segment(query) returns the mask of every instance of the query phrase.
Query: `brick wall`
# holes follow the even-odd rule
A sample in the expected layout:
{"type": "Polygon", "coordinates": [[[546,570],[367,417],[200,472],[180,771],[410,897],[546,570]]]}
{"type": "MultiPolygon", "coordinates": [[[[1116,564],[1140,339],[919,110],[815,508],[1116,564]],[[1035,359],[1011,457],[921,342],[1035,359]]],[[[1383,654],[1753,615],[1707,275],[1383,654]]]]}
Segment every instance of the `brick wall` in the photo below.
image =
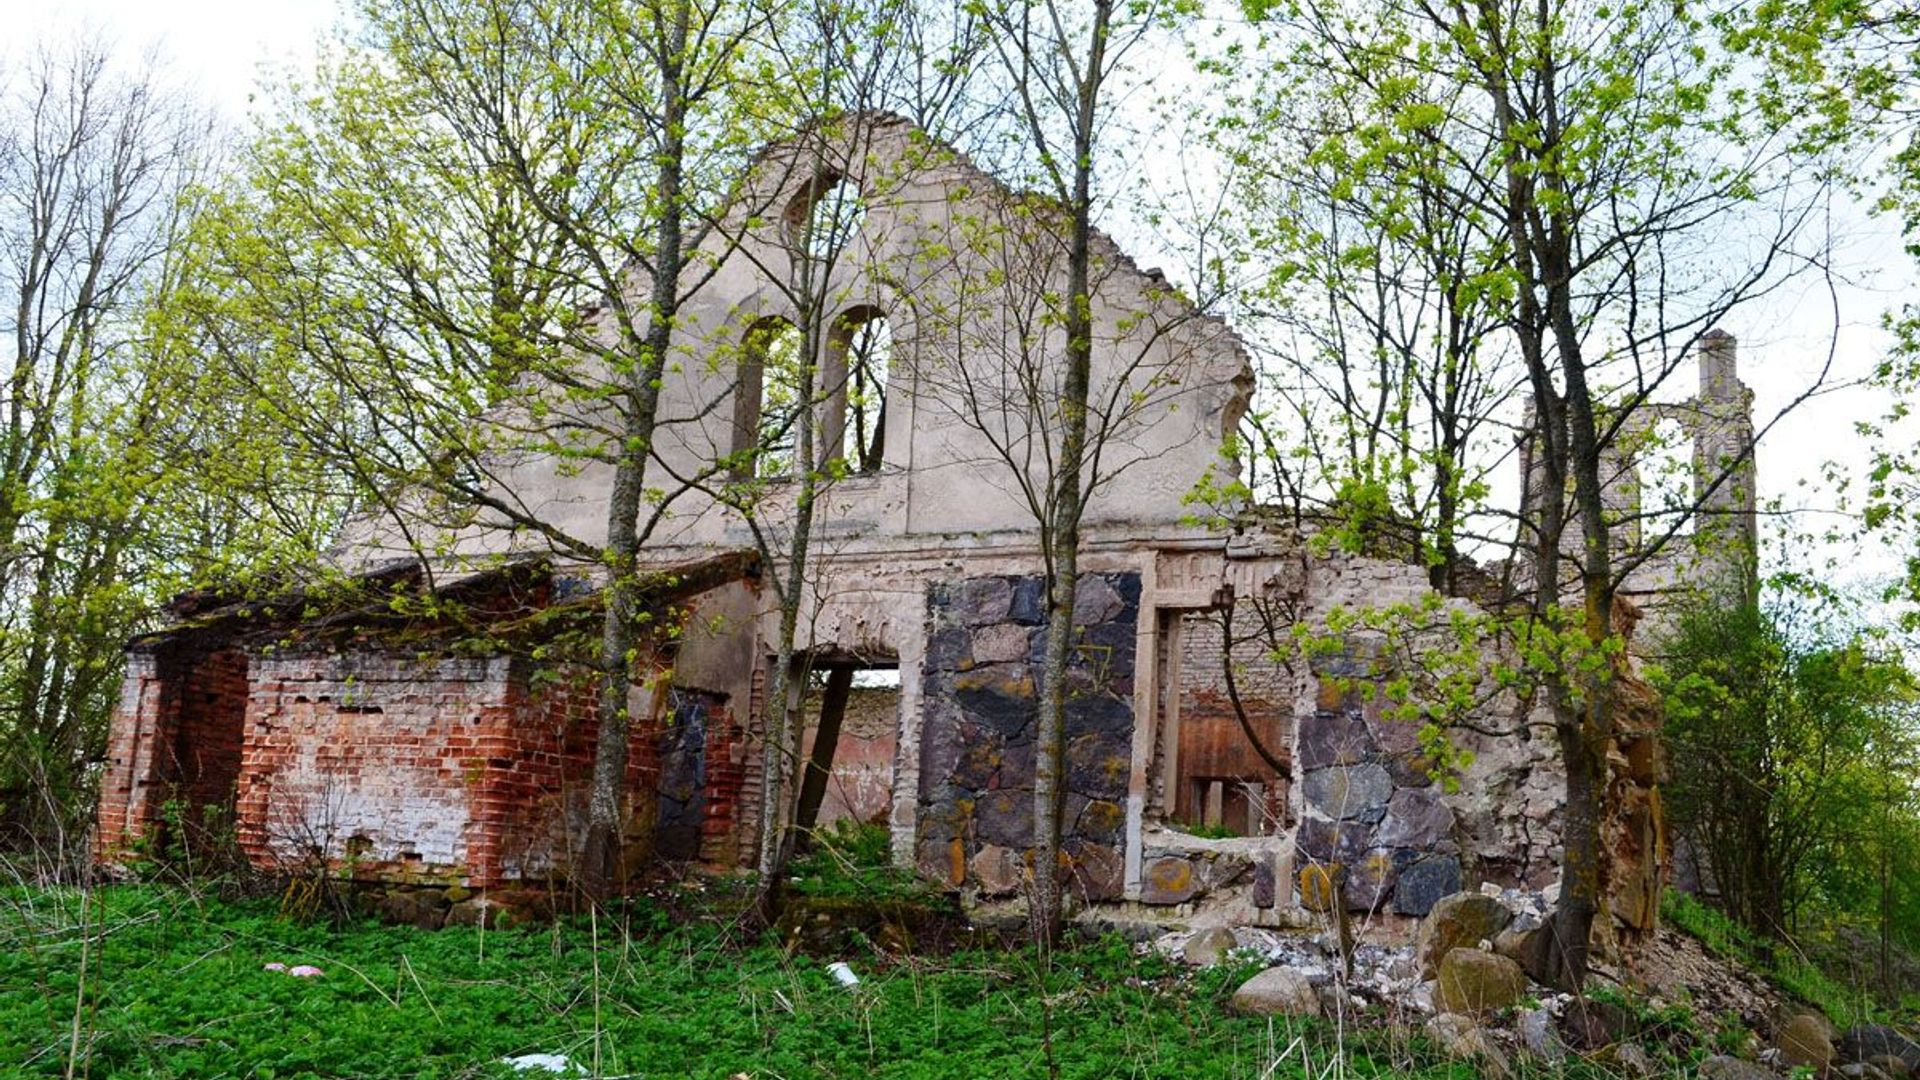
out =
{"type": "MultiPolygon", "coordinates": [[[[113,725],[96,832],[96,852],[111,859],[136,838],[156,834],[167,799],[186,800],[193,821],[205,805],[231,808],[241,849],[259,866],[286,868],[323,858],[364,878],[460,880],[474,886],[565,874],[567,856],[583,833],[598,727],[598,678],[586,668],[543,669],[510,658],[422,659],[365,651],[315,656],[273,655],[250,658],[236,649],[201,654],[177,649],[131,655],[113,725]]],[[[726,863],[739,858],[746,737],[721,696],[679,690],[675,697],[698,706],[700,731],[695,743],[680,748],[695,778],[691,849],[673,852],[726,863]]],[[[629,869],[655,852],[663,749],[674,743],[679,717],[654,707],[653,691],[636,690],[627,779],[632,811],[626,835],[629,869]]]]}
{"type": "Polygon", "coordinates": [[[1176,819],[1191,824],[1225,824],[1241,835],[1269,835],[1284,831],[1288,818],[1288,782],[1261,757],[1247,737],[1226,688],[1226,664],[1232,662],[1234,680],[1248,720],[1266,751],[1284,762],[1290,761],[1293,729],[1292,713],[1301,675],[1285,657],[1276,658],[1264,632],[1271,629],[1284,637],[1290,626],[1266,623],[1281,616],[1257,603],[1241,602],[1228,613],[1212,612],[1184,614],[1179,625],[1179,714],[1177,766],[1172,802],[1176,819]],[[1232,618],[1231,659],[1221,619],[1232,618]]]}
{"type": "MultiPolygon", "coordinates": [[[[900,703],[900,690],[891,687],[869,688],[856,687],[850,693],[817,823],[823,826],[840,819],[885,824],[891,809],[894,758],[897,752],[900,703]]],[[[820,694],[810,693],[805,704],[807,726],[803,740],[801,760],[811,758],[819,720],[820,694]]]]}
{"type": "Polygon", "coordinates": [[[511,661],[505,658],[416,660],[371,652],[345,652],[330,656],[268,656],[255,659],[235,817],[242,848],[258,866],[303,865],[316,858],[351,861],[356,875],[381,877],[425,875],[489,882],[498,874],[491,850],[497,839],[488,821],[475,816],[475,795],[491,771],[512,769],[518,748],[512,733],[516,702],[511,661]]]}
{"type": "Polygon", "coordinates": [[[184,822],[205,823],[204,807],[231,808],[241,765],[249,667],[247,656],[233,649],[204,653],[176,647],[130,653],[111,727],[94,839],[96,854],[110,859],[138,839],[159,840],[168,802],[179,802],[184,822]]]}
{"type": "Polygon", "coordinates": [[[159,756],[152,752],[157,739],[163,746],[174,728],[171,683],[162,677],[160,657],[150,652],[132,652],[128,655],[120,695],[111,720],[93,841],[95,858],[111,861],[129,844],[149,834],[155,822],[159,756]]]}

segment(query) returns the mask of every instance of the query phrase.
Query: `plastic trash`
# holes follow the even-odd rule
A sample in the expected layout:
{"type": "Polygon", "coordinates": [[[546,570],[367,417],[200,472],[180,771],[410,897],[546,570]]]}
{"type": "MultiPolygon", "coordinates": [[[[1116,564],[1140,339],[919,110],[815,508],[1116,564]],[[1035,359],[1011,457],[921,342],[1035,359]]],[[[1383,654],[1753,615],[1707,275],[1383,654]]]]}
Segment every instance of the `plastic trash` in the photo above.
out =
{"type": "Polygon", "coordinates": [[[566,1077],[587,1076],[585,1068],[574,1062],[564,1055],[547,1053],[532,1053],[502,1059],[503,1063],[517,1071],[526,1072],[539,1071],[566,1077]]]}
{"type": "Polygon", "coordinates": [[[263,970],[267,971],[284,973],[288,970],[288,966],[282,962],[275,961],[263,964],[263,970]]]}
{"type": "Polygon", "coordinates": [[[309,965],[299,965],[288,969],[287,974],[294,977],[303,978],[319,977],[323,975],[322,969],[309,965]]]}
{"type": "Polygon", "coordinates": [[[846,962],[835,962],[827,967],[827,972],[841,985],[845,987],[853,987],[858,985],[861,981],[846,962]]]}

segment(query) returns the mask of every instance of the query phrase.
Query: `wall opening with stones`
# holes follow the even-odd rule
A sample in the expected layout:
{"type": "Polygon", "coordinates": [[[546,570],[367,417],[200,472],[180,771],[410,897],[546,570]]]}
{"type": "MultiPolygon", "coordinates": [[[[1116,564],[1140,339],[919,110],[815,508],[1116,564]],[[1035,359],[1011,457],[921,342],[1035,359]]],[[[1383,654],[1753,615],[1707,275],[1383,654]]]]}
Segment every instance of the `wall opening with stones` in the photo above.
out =
{"type": "MultiPolygon", "coordinates": [[[[1026,851],[1032,846],[1036,696],[1045,646],[1045,610],[1041,579],[1036,576],[989,576],[936,585],[928,593],[930,639],[924,664],[917,863],[924,875],[987,898],[1011,896],[1019,889],[1026,851]]],[[[1069,889],[1082,901],[1114,901],[1124,897],[1126,811],[1134,731],[1133,683],[1141,584],[1139,573],[1084,574],[1076,598],[1076,650],[1068,666],[1061,849],[1070,861],[1069,889]]]]}

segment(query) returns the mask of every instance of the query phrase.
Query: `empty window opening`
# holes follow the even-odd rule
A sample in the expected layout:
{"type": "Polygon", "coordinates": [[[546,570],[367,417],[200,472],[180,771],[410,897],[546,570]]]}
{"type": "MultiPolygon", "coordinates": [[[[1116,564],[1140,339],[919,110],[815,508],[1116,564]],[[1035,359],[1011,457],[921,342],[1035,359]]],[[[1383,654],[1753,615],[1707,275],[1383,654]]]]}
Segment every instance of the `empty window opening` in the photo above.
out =
{"type": "Polygon", "coordinates": [[[805,765],[795,820],[804,841],[821,828],[842,829],[857,825],[886,827],[892,810],[893,766],[897,743],[900,691],[897,668],[889,662],[883,666],[861,662],[817,663],[807,678],[804,707],[807,723],[802,750],[805,765]]]}
{"type": "Polygon", "coordinates": [[[793,474],[801,369],[800,333],[785,318],[771,317],[755,323],[744,337],[738,375],[734,421],[733,473],[738,479],[787,477],[793,474]]]}
{"type": "Polygon", "coordinates": [[[1173,821],[1214,836],[1267,836],[1284,834],[1291,827],[1290,790],[1296,673],[1272,659],[1258,606],[1242,603],[1230,611],[1191,612],[1162,621],[1162,678],[1167,689],[1170,744],[1162,767],[1173,804],[1169,809],[1173,821]],[[1224,647],[1223,618],[1233,619],[1231,656],[1224,647]],[[1233,664],[1236,694],[1228,693],[1225,665],[1233,664]]]}
{"type": "Polygon", "coordinates": [[[847,311],[836,323],[827,367],[830,406],[839,421],[837,454],[851,473],[871,473],[881,469],[885,454],[887,388],[893,348],[892,332],[886,316],[870,306],[847,311]]]}
{"type": "Polygon", "coordinates": [[[1648,542],[1656,542],[1669,535],[1692,535],[1696,495],[1694,482],[1692,441],[1679,420],[1668,418],[1658,421],[1648,433],[1637,459],[1642,520],[1641,536],[1648,542]]]}
{"type": "Polygon", "coordinates": [[[857,185],[836,173],[829,172],[821,174],[804,186],[789,204],[785,216],[793,249],[815,265],[831,266],[848,247],[865,223],[867,210],[865,201],[857,185]]]}

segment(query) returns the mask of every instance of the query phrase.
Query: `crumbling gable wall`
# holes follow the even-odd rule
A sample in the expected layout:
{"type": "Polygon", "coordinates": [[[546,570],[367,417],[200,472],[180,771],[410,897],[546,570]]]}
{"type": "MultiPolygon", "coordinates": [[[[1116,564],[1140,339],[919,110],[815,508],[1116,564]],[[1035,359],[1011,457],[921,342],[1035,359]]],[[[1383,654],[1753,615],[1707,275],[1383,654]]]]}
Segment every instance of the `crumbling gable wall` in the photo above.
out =
{"type": "MultiPolygon", "coordinates": [[[[716,504],[709,490],[678,490],[685,477],[709,476],[751,433],[760,387],[754,336],[768,325],[801,322],[782,283],[794,279],[795,222],[821,193],[843,179],[860,188],[864,220],[823,286],[827,327],[883,316],[892,327],[883,460],[875,470],[843,476],[821,496],[817,531],[834,545],[1034,528],[1007,452],[1040,468],[1052,452],[1055,400],[1029,401],[1019,363],[1042,375],[1064,347],[1059,326],[1034,309],[1064,287],[1064,240],[1044,203],[1013,192],[896,116],[851,117],[837,135],[768,148],[694,262],[710,270],[679,312],[647,483],[675,495],[645,554],[666,561],[697,549],[752,547],[753,534],[739,514],[716,504]]],[[[1100,234],[1095,246],[1093,426],[1105,438],[1102,472],[1126,479],[1095,494],[1087,518],[1090,528],[1178,524],[1190,511],[1184,500],[1204,476],[1234,473],[1221,451],[1246,409],[1252,378],[1245,350],[1222,320],[1200,314],[1156,273],[1142,270],[1100,234]]],[[[589,432],[609,430],[604,404],[559,399],[542,402],[539,421],[524,401],[503,405],[493,417],[502,445],[489,465],[500,496],[587,545],[601,543],[612,468],[589,432]],[[557,455],[513,433],[528,427],[543,440],[577,429],[579,454],[557,455]]],[[[347,527],[333,551],[336,560],[355,566],[417,551],[456,561],[540,546],[540,538],[488,514],[460,524],[413,520],[403,529],[379,510],[347,527]]],[[[824,461],[839,455],[845,335],[829,332],[816,359],[827,398],[818,415],[824,461]]],[[[760,502],[761,525],[777,537],[782,531],[782,484],[775,477],[760,502]]],[[[408,511],[427,519],[432,508],[420,500],[408,511]]]]}

